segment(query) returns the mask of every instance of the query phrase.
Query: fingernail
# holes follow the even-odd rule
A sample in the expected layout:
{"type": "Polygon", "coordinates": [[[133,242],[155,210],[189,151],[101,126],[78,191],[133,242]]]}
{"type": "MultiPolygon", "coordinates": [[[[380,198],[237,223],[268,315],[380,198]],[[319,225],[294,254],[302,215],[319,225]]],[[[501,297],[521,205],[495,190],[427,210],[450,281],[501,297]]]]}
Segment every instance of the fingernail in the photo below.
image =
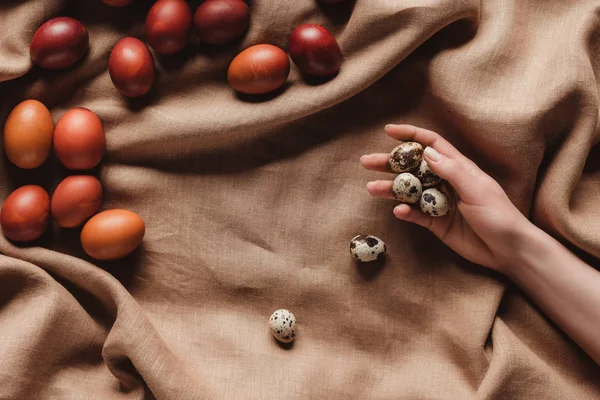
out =
{"type": "Polygon", "coordinates": [[[360,161],[363,161],[367,156],[368,158],[368,155],[364,155],[360,157],[360,161]]]}
{"type": "Polygon", "coordinates": [[[424,151],[424,153],[425,157],[426,157],[432,161],[436,162],[441,160],[441,155],[434,149],[430,147],[426,147],[424,151]]]}
{"type": "Polygon", "coordinates": [[[393,126],[393,124],[386,124],[384,129],[387,129],[393,126]]]}
{"type": "Polygon", "coordinates": [[[366,186],[369,191],[372,189],[375,184],[375,182],[371,181],[372,182],[368,182],[366,186]]]}

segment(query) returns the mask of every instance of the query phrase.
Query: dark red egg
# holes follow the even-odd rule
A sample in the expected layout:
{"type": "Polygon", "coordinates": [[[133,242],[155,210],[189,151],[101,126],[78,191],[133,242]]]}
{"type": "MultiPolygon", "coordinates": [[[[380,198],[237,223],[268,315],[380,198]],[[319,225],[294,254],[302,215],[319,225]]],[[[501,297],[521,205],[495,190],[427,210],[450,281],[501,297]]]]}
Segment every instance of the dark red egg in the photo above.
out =
{"type": "Polygon", "coordinates": [[[239,38],[245,32],[249,25],[250,19],[250,13],[248,5],[242,0],[207,0],[199,6],[194,15],[194,22],[195,30],[200,39],[204,42],[212,44],[223,44],[239,38]]]}
{"type": "Polygon", "coordinates": [[[74,175],[66,178],[59,184],[52,195],[51,204],[51,212],[53,220],[61,227],[66,228],[71,228],[79,226],[96,213],[101,204],[103,195],[101,182],[95,177],[90,175],[74,175]]]}
{"type": "Polygon", "coordinates": [[[106,144],[105,134],[103,126],[97,115],[93,112],[85,108],[79,107],[70,110],[61,117],[56,125],[54,133],[54,149],[57,156],[60,161],[66,168],[76,170],[81,170],[94,168],[101,160],[105,152],[106,144]]]}
{"type": "Polygon", "coordinates": [[[30,49],[30,55],[32,62],[43,68],[54,69],[62,69],[70,66],[82,58],[88,50],[89,46],[89,36],[87,31],[83,24],[73,18],[65,17],[58,17],[45,22],[36,32],[31,40],[30,49]]]}
{"type": "Polygon", "coordinates": [[[27,185],[17,189],[10,194],[5,201],[0,212],[0,225],[5,236],[10,239],[17,242],[26,242],[34,240],[41,236],[46,229],[48,225],[50,209],[50,199],[48,194],[42,187],[35,185],[27,185]]]}
{"type": "Polygon", "coordinates": [[[149,43],[156,52],[163,54],[172,54],[180,51],[186,46],[192,23],[192,15],[189,5],[183,0],[158,0],[152,7],[148,13],[145,24],[146,36],[149,43]]]}
{"type": "Polygon", "coordinates": [[[304,24],[297,27],[291,35],[289,45],[290,56],[302,73],[317,77],[325,77],[333,75],[339,71],[341,63],[341,50],[334,36],[325,28],[319,25],[313,24],[304,24]]]}
{"type": "Polygon", "coordinates": [[[264,94],[275,90],[282,86],[286,81],[290,71],[290,65],[288,56],[283,50],[275,46],[268,44],[259,44],[248,48],[237,55],[231,63],[228,70],[228,81],[232,88],[239,92],[247,94],[264,94]]]}
{"type": "Polygon", "coordinates": [[[104,3],[112,7],[123,7],[128,5],[133,1],[131,0],[102,0],[103,2],[104,3]]]}
{"type": "Polygon", "coordinates": [[[148,92],[154,83],[156,71],[153,58],[145,44],[138,39],[131,37],[126,37],[117,42],[113,49],[109,59],[109,72],[113,83],[118,90],[125,96],[134,97],[142,96],[148,92]]]}

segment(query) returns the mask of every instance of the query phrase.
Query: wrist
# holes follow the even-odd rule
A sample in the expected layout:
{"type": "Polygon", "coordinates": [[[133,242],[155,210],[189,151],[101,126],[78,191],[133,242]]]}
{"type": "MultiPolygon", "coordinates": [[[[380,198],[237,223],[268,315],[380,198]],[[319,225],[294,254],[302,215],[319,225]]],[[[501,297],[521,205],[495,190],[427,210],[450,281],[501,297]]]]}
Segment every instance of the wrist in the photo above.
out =
{"type": "Polygon", "coordinates": [[[547,257],[551,256],[551,250],[555,242],[553,238],[545,232],[527,220],[527,223],[520,224],[515,230],[515,242],[514,250],[511,255],[502,272],[512,280],[518,279],[520,273],[536,266],[547,257]]]}

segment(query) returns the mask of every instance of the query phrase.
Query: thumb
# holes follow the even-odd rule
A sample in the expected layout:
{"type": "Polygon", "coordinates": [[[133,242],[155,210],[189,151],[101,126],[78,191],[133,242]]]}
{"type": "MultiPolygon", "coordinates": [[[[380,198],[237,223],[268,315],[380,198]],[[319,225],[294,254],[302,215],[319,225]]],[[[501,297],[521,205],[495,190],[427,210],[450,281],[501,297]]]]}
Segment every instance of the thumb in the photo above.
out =
{"type": "Polygon", "coordinates": [[[454,189],[459,197],[464,201],[471,204],[476,204],[481,202],[481,197],[483,193],[480,176],[478,176],[478,172],[482,172],[475,166],[461,158],[450,158],[440,153],[431,147],[426,147],[424,151],[424,157],[431,170],[437,175],[448,182],[454,189]]]}

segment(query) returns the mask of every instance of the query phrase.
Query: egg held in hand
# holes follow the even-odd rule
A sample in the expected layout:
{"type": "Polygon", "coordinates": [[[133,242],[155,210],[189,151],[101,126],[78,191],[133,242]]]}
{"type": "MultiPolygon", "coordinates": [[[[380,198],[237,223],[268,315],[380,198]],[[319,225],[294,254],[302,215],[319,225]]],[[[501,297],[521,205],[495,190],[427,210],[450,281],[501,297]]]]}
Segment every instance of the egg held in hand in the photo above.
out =
{"type": "Polygon", "coordinates": [[[423,159],[415,172],[415,174],[422,184],[424,188],[435,186],[441,182],[441,178],[432,171],[425,159],[423,159]]]}
{"type": "Polygon", "coordinates": [[[4,149],[9,160],[18,167],[26,169],[37,168],[46,161],[50,154],[52,148],[52,144],[55,125],[51,115],[49,111],[44,104],[36,100],[25,100],[17,105],[10,113],[6,121],[4,128],[4,149]]]}
{"type": "Polygon", "coordinates": [[[440,217],[446,215],[450,210],[450,203],[447,195],[443,192],[435,188],[431,188],[424,190],[421,196],[420,203],[420,207],[423,212],[427,215],[434,217],[440,217]]]}
{"type": "Polygon", "coordinates": [[[422,192],[422,185],[418,178],[410,173],[402,173],[397,176],[394,180],[392,190],[394,195],[396,199],[404,203],[414,204],[418,202],[421,196],[422,192]]]}
{"type": "Polygon", "coordinates": [[[400,144],[391,151],[389,157],[389,166],[392,171],[399,173],[411,171],[419,167],[420,164],[423,157],[423,147],[420,143],[414,142],[406,142],[400,144]]]}

